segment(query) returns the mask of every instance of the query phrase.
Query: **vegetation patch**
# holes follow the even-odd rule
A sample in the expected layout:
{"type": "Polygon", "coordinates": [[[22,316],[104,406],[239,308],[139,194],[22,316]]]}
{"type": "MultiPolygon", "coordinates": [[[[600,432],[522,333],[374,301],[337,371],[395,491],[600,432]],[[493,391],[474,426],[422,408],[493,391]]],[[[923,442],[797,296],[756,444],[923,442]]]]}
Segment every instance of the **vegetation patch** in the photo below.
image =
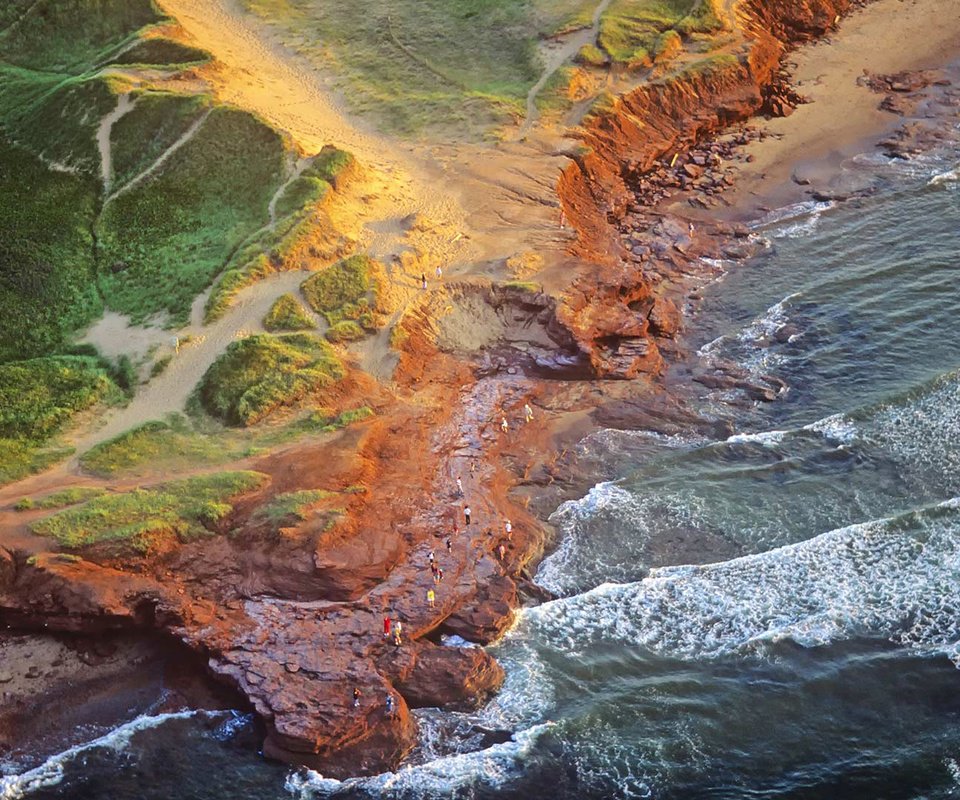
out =
{"type": "Polygon", "coordinates": [[[207,286],[228,261],[233,251],[268,220],[267,206],[282,177],[284,149],[280,135],[249,113],[224,107],[214,108],[194,136],[174,152],[158,171],[115,198],[102,212],[97,229],[101,265],[100,287],[108,305],[140,323],[155,312],[166,311],[174,323],[186,322],[193,298],[207,286]]]}
{"type": "Polygon", "coordinates": [[[278,297],[262,322],[267,331],[298,331],[314,329],[316,325],[301,304],[293,295],[288,293],[278,297]]]}
{"type": "Polygon", "coordinates": [[[142,27],[163,20],[151,0],[36,0],[28,5],[17,0],[13,5],[21,7],[6,12],[16,14],[17,23],[8,25],[0,34],[0,50],[4,61],[21,67],[52,72],[67,72],[78,74],[107,61],[142,27]]]}
{"type": "Polygon", "coordinates": [[[0,361],[44,355],[62,347],[74,330],[90,322],[102,313],[102,303],[94,287],[95,266],[90,226],[94,217],[99,188],[95,180],[87,176],[49,170],[39,159],[21,148],[5,145],[0,139],[0,361]]]}
{"type": "Polygon", "coordinates": [[[351,154],[331,146],[325,146],[301,174],[285,187],[275,206],[275,220],[246,241],[233,255],[226,270],[214,286],[205,309],[205,321],[209,323],[222,317],[238,292],[271,274],[288,268],[291,252],[306,234],[320,229],[331,243],[330,252],[315,251],[317,258],[334,258],[343,253],[342,237],[333,230],[329,220],[320,210],[323,202],[336,188],[341,190],[353,172],[355,160],[351,154]]]}
{"type": "Polygon", "coordinates": [[[341,321],[352,321],[358,327],[367,332],[375,331],[379,327],[380,287],[382,269],[378,263],[364,255],[356,255],[342,260],[307,279],[300,289],[313,309],[324,316],[333,329],[341,321]]]}
{"type": "Polygon", "coordinates": [[[103,362],[96,358],[79,356],[57,356],[0,364],[0,482],[8,482],[44,468],[70,452],[61,448],[49,449],[48,442],[75,413],[88,409],[101,402],[120,402],[125,398],[110,376],[103,362]]]}
{"type": "Polygon", "coordinates": [[[310,508],[325,499],[334,496],[333,492],[314,489],[278,494],[267,504],[260,508],[254,516],[258,519],[265,520],[277,527],[290,525],[307,519],[310,508]]]}
{"type": "Polygon", "coordinates": [[[175,41],[159,37],[142,40],[129,49],[124,51],[111,62],[118,65],[146,65],[173,66],[180,67],[203,63],[210,60],[210,54],[203,50],[185,45],[175,41]]]}
{"type": "Polygon", "coordinates": [[[116,191],[135,177],[148,169],[212,107],[212,99],[206,95],[190,95],[150,91],[133,93],[134,107],[115,122],[111,130],[111,143],[113,174],[112,179],[112,190],[116,191]]]}
{"type": "Polygon", "coordinates": [[[239,471],[199,476],[171,482],[148,489],[136,489],[130,492],[106,494],[33,523],[29,526],[34,533],[55,538],[64,547],[75,549],[101,543],[116,543],[140,553],[146,552],[159,541],[174,539],[184,542],[211,534],[211,526],[233,511],[231,503],[236,497],[262,487],[269,479],[264,473],[239,471]]]}
{"type": "Polygon", "coordinates": [[[281,406],[290,405],[333,384],[345,375],[342,364],[328,344],[315,334],[302,333],[283,336],[257,335],[232,343],[207,371],[199,386],[199,397],[204,408],[215,417],[229,424],[248,426],[259,421],[281,406]]]}
{"type": "Polygon", "coordinates": [[[245,457],[249,452],[249,444],[226,436],[201,434],[193,431],[188,422],[182,415],[172,414],[165,420],[150,421],[92,448],[81,456],[80,465],[88,473],[103,477],[143,474],[160,468],[171,469],[179,467],[215,465],[245,457]]]}
{"type": "Polygon", "coordinates": [[[38,499],[28,498],[23,498],[15,504],[14,508],[19,511],[34,509],[41,509],[45,510],[61,508],[78,504],[100,496],[106,493],[106,489],[99,487],[87,487],[73,487],[55,492],[38,499]]]}
{"type": "Polygon", "coordinates": [[[316,63],[335,70],[342,78],[341,88],[354,110],[374,113],[385,129],[402,134],[443,134],[454,131],[480,138],[493,127],[511,123],[523,115],[526,95],[541,75],[542,65],[537,45],[545,37],[589,25],[596,0],[356,0],[350,3],[330,3],[317,0],[244,0],[244,5],[284,30],[285,38],[300,42],[301,51],[316,63]]]}
{"type": "Polygon", "coordinates": [[[690,14],[697,0],[614,0],[601,17],[598,44],[614,62],[634,68],[650,65],[652,58],[665,43],[661,41],[661,35],[672,29],[690,14]]]}

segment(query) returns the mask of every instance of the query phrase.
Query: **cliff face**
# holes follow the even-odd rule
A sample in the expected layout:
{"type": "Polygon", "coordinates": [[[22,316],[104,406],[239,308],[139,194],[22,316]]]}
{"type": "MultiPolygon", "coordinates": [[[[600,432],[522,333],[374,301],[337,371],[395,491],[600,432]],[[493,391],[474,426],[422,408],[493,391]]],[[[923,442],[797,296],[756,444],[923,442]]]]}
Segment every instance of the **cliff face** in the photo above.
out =
{"type": "Polygon", "coordinates": [[[656,166],[729,125],[747,119],[769,105],[772,90],[779,82],[780,60],[788,47],[825,33],[849,6],[851,0],[752,0],[739,8],[737,20],[745,38],[739,50],[697,63],[668,79],[648,84],[614,100],[608,107],[590,114],[580,131],[581,151],[561,175],[557,188],[566,220],[577,231],[573,254],[598,266],[572,285],[565,299],[563,320],[570,328],[600,376],[630,378],[640,372],[658,372],[663,365],[656,339],[673,336],[677,319],[671,302],[659,297],[638,267],[626,263],[614,225],[624,217],[632,198],[631,186],[656,166]]]}

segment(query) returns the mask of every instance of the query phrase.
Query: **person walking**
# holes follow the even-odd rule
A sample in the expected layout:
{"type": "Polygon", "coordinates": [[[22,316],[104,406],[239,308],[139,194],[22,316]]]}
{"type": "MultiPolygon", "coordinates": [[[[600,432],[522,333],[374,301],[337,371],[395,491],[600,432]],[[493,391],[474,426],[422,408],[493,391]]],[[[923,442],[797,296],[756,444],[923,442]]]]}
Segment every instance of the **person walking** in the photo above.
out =
{"type": "Polygon", "coordinates": [[[444,577],[444,573],[442,568],[438,567],[437,572],[435,577],[438,584],[442,582],[444,577]]]}
{"type": "Polygon", "coordinates": [[[503,433],[507,433],[509,429],[508,420],[507,422],[506,416],[502,416],[502,419],[500,425],[501,430],[503,433]]]}
{"type": "Polygon", "coordinates": [[[439,264],[436,268],[436,277],[439,281],[442,277],[442,268],[439,264]]]}
{"type": "Polygon", "coordinates": [[[393,627],[393,631],[394,645],[398,647],[402,644],[402,622],[398,619],[394,621],[393,627]]]}
{"type": "Polygon", "coordinates": [[[422,273],[421,276],[421,288],[424,290],[428,289],[427,288],[427,279],[424,273],[422,273]]]}
{"type": "Polygon", "coordinates": [[[434,564],[435,560],[435,553],[433,549],[431,549],[428,554],[428,559],[431,566],[434,564]]]}
{"type": "Polygon", "coordinates": [[[510,519],[506,519],[504,527],[508,540],[512,540],[512,524],[510,519]]]}
{"type": "Polygon", "coordinates": [[[353,692],[353,708],[359,708],[360,704],[361,691],[358,687],[354,687],[353,692]]]}
{"type": "Polygon", "coordinates": [[[385,702],[385,707],[387,716],[392,718],[394,714],[395,703],[392,694],[389,692],[387,692],[385,702]]]}
{"type": "Polygon", "coordinates": [[[389,638],[391,632],[392,624],[391,619],[389,615],[385,615],[383,619],[383,638],[385,639],[389,638]]]}
{"type": "Polygon", "coordinates": [[[533,413],[532,409],[528,403],[525,403],[523,409],[525,422],[528,423],[532,421],[533,417],[533,413]]]}
{"type": "Polygon", "coordinates": [[[448,536],[446,539],[445,543],[448,554],[452,552],[452,542],[450,537],[448,536]]]}
{"type": "Polygon", "coordinates": [[[498,548],[498,552],[501,562],[505,557],[506,550],[505,545],[501,543],[498,548]]]}
{"type": "Polygon", "coordinates": [[[469,526],[471,523],[471,510],[468,504],[464,509],[465,525],[469,526]]]}
{"type": "Polygon", "coordinates": [[[459,475],[456,480],[456,484],[458,497],[463,498],[464,494],[462,479],[459,475]]]}
{"type": "Polygon", "coordinates": [[[430,608],[435,608],[435,593],[432,588],[427,590],[427,601],[430,608]]]}

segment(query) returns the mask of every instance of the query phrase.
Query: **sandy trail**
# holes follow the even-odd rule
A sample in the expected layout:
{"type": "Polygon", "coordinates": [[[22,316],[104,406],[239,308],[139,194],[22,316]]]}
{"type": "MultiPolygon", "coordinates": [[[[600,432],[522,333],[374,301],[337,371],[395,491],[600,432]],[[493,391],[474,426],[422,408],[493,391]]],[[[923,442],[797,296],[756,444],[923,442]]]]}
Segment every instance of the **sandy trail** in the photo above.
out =
{"type": "MultiPolygon", "coordinates": [[[[263,331],[262,320],[277,297],[288,292],[297,293],[300,285],[310,272],[297,270],[275,274],[240,292],[229,312],[217,322],[204,326],[195,322],[177,332],[155,330],[154,335],[165,344],[166,351],[172,354],[171,362],[165,371],[140,388],[128,405],[107,416],[103,425],[95,430],[84,433],[71,442],[79,455],[95,445],[146,421],[161,418],[168,413],[182,410],[189,396],[218,355],[234,340],[263,331]],[[182,340],[189,336],[193,338],[180,346],[178,354],[173,352],[175,338],[182,340]]],[[[122,342],[127,335],[125,319],[118,315],[111,315],[87,334],[86,341],[114,340],[122,342]]],[[[202,294],[194,303],[193,318],[201,317],[206,294],[202,294]]]]}
{"type": "Polygon", "coordinates": [[[118,98],[117,105],[114,110],[103,117],[97,131],[97,141],[101,164],[101,174],[104,187],[104,196],[109,196],[113,179],[111,135],[114,124],[122,117],[132,110],[136,101],[131,99],[130,93],[123,93],[118,98]]]}

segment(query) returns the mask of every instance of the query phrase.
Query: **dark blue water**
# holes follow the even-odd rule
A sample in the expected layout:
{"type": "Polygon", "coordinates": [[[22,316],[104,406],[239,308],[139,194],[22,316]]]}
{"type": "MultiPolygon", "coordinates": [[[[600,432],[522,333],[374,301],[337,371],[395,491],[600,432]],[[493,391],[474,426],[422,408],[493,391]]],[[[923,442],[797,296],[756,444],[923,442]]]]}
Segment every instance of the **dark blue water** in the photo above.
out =
{"type": "Polygon", "coordinates": [[[954,178],[929,183],[931,174],[952,168],[948,158],[938,165],[875,166],[882,189],[877,195],[835,208],[819,208],[759,227],[767,250],[709,287],[696,326],[700,359],[732,361],[757,375],[773,374],[790,388],[775,402],[755,405],[731,391],[700,396],[701,413],[731,421],[738,433],[724,441],[646,433],[601,431],[580,444],[613,477],[555,513],[561,545],[543,564],[537,579],[563,598],[525,612],[495,652],[509,674],[502,694],[475,716],[423,712],[424,746],[406,770],[369,779],[339,782],[265,762],[255,754],[259,735],[248,720],[201,714],[137,722],[100,743],[63,755],[6,782],[0,797],[73,798],[526,797],[577,798],[946,798],[960,795],[960,255],[960,186],[954,178]],[[462,722],[476,720],[517,730],[516,740],[474,753],[458,731],[462,722]],[[674,539],[701,544],[699,564],[679,565],[669,557],[674,539]]]}

